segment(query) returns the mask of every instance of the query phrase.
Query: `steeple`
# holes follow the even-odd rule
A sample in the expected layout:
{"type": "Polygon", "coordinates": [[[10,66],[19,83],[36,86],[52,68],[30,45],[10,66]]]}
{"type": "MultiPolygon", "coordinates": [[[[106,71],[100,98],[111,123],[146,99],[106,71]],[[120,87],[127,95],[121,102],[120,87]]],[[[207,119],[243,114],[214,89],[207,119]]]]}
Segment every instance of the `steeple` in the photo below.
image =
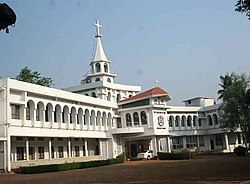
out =
{"type": "Polygon", "coordinates": [[[105,54],[102,46],[101,39],[102,35],[100,33],[100,28],[102,28],[102,25],[100,25],[99,20],[95,20],[97,21],[94,24],[94,25],[96,28],[96,43],[95,54],[93,58],[93,62],[98,61],[108,61],[108,60],[105,54]]]}

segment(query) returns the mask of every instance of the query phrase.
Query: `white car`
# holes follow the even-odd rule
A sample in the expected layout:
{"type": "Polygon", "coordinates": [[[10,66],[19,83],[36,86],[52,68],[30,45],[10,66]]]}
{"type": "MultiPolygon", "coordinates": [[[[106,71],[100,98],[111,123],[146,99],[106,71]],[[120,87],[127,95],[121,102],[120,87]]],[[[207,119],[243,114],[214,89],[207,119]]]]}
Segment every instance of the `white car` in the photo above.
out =
{"type": "Polygon", "coordinates": [[[140,159],[148,159],[148,160],[153,158],[153,150],[146,150],[148,151],[141,152],[137,154],[137,158],[140,159]]]}

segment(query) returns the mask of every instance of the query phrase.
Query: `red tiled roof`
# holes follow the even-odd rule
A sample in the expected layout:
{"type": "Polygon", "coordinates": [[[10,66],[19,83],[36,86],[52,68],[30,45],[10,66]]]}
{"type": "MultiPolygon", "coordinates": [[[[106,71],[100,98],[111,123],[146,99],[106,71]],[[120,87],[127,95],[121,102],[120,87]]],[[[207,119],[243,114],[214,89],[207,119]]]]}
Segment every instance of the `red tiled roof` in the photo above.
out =
{"type": "Polygon", "coordinates": [[[130,101],[146,97],[156,95],[165,95],[163,94],[167,95],[168,93],[159,87],[154,87],[156,88],[153,88],[149,90],[143,92],[136,95],[120,101],[119,103],[124,102],[130,101]]]}

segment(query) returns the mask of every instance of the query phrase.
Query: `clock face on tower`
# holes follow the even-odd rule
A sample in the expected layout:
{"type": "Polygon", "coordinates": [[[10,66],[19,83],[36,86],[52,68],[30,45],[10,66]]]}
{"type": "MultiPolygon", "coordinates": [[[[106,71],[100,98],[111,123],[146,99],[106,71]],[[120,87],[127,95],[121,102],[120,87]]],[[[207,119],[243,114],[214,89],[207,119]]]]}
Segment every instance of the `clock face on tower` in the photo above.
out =
{"type": "Polygon", "coordinates": [[[164,124],[164,117],[162,116],[158,116],[157,121],[158,119],[158,124],[159,126],[163,126],[164,124]]]}

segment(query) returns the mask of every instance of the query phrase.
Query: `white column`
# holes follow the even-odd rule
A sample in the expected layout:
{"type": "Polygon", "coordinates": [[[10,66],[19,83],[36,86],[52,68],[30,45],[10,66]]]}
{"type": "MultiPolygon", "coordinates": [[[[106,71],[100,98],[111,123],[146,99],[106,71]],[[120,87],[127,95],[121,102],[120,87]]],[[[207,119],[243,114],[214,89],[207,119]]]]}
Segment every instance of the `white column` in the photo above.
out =
{"type": "Polygon", "coordinates": [[[200,145],[199,140],[199,136],[197,136],[197,146],[199,152],[200,150],[200,148],[199,143],[200,145]]]}
{"type": "Polygon", "coordinates": [[[153,150],[154,156],[157,156],[158,149],[156,148],[158,148],[157,143],[157,138],[155,136],[151,139],[153,139],[152,143],[153,141],[153,150]]]}
{"type": "Polygon", "coordinates": [[[231,152],[230,147],[228,140],[228,134],[226,133],[224,134],[225,142],[226,150],[230,152],[231,152]]]}
{"type": "Polygon", "coordinates": [[[106,159],[110,158],[109,157],[109,152],[108,147],[109,149],[108,144],[108,140],[106,140],[106,156],[107,158],[106,159]]]}
{"type": "Polygon", "coordinates": [[[187,148],[186,143],[187,145],[186,141],[186,138],[187,137],[183,136],[183,147],[184,149],[187,148]]]}
{"type": "Polygon", "coordinates": [[[85,155],[86,157],[89,156],[88,153],[88,144],[86,139],[84,140],[85,150],[85,155]]]}
{"type": "Polygon", "coordinates": [[[26,160],[29,160],[29,141],[27,136],[26,141],[26,160]]]}
{"type": "Polygon", "coordinates": [[[71,158],[71,154],[72,156],[71,151],[71,141],[69,137],[68,139],[68,158],[71,158]]]}
{"type": "Polygon", "coordinates": [[[166,137],[167,147],[167,152],[171,153],[171,149],[170,138],[169,136],[166,137]]]}
{"type": "Polygon", "coordinates": [[[103,140],[99,139],[99,152],[101,156],[103,155],[102,148],[102,141],[103,140]]]}
{"type": "Polygon", "coordinates": [[[51,138],[49,138],[49,159],[52,159],[52,155],[51,142],[51,138]]]}

